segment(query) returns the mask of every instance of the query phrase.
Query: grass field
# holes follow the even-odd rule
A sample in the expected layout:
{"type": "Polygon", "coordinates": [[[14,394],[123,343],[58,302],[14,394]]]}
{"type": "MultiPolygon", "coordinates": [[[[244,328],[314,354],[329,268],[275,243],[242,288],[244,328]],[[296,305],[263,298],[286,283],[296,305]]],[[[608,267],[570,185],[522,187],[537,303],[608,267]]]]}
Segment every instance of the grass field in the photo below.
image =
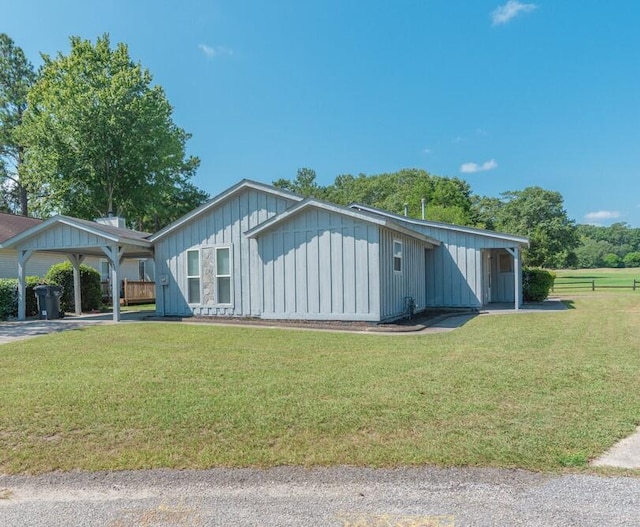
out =
{"type": "Polygon", "coordinates": [[[633,431],[640,420],[640,339],[637,322],[640,315],[640,294],[621,292],[578,297],[567,312],[479,316],[454,332],[433,335],[389,336],[166,323],[147,323],[98,326],[0,346],[0,473],[35,473],[56,470],[102,470],[162,467],[197,469],[218,466],[330,465],[334,464],[392,466],[421,464],[516,467],[538,470],[575,470],[633,431]]]}
{"type": "MultiPolygon", "coordinates": [[[[562,270],[554,271],[556,274],[556,283],[555,292],[591,292],[591,285],[585,282],[595,281],[595,290],[602,289],[623,290],[632,291],[634,279],[640,282],[640,268],[626,268],[618,269],[605,268],[601,269],[592,269],[562,270]],[[575,287],[571,287],[571,283],[575,283],[575,287]]],[[[638,284],[637,292],[640,293],[640,284],[638,284]]]]}

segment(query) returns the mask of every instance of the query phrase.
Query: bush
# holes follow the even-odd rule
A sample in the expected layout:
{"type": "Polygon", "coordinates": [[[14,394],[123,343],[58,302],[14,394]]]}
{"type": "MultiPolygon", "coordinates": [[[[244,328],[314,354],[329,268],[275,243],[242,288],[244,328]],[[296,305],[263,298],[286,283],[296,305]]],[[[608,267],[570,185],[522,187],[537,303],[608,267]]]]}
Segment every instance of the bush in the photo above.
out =
{"type": "MultiPolygon", "coordinates": [[[[62,312],[71,312],[75,310],[74,299],[73,274],[73,267],[71,262],[64,262],[52,266],[44,277],[47,283],[58,285],[63,287],[60,308],[62,312]]],[[[82,303],[81,307],[82,311],[88,311],[98,309],[101,305],[102,294],[101,289],[101,280],[100,273],[93,268],[85,265],[80,265],[80,279],[82,303]]]]}
{"type": "Polygon", "coordinates": [[[619,268],[624,266],[622,259],[618,255],[613,253],[609,253],[602,258],[603,266],[609,268],[619,268]]]}
{"type": "Polygon", "coordinates": [[[555,274],[546,270],[535,268],[523,268],[523,293],[524,301],[544,301],[548,296],[555,279],[555,274]]]}
{"type": "MultiPolygon", "coordinates": [[[[11,317],[17,317],[18,313],[18,279],[0,279],[0,320],[6,320],[11,317]]],[[[41,282],[40,278],[36,276],[28,276],[25,278],[26,286],[26,317],[35,316],[38,312],[37,301],[33,288],[41,282]]]]}
{"type": "Polygon", "coordinates": [[[628,252],[625,256],[623,260],[625,267],[629,268],[633,268],[640,267],[640,252],[628,252]]]}

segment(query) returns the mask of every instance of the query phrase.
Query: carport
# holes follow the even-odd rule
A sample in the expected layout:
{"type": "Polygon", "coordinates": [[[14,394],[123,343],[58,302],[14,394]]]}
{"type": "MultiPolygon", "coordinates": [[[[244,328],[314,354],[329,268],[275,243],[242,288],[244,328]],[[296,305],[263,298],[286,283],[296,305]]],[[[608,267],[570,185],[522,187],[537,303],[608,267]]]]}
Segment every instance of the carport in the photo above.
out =
{"type": "Polygon", "coordinates": [[[59,215],[51,218],[35,226],[4,242],[1,247],[16,250],[18,255],[18,320],[26,320],[26,291],[25,280],[28,261],[35,252],[42,251],[66,255],[73,265],[74,275],[74,301],[76,314],[81,315],[80,266],[87,256],[95,256],[108,259],[110,270],[113,304],[113,321],[120,321],[120,294],[119,283],[120,266],[126,258],[153,258],[152,244],[147,239],[151,234],[124,228],[117,226],[117,218],[106,218],[96,221],[90,221],[59,215]]]}

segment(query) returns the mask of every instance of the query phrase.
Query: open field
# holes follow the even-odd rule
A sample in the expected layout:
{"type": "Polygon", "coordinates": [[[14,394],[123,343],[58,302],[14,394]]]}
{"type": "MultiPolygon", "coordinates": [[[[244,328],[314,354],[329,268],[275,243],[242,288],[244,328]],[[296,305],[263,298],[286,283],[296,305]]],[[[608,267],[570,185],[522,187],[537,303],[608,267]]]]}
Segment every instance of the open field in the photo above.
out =
{"type": "MultiPolygon", "coordinates": [[[[640,282],[640,268],[625,268],[619,269],[604,268],[600,269],[576,269],[578,270],[567,269],[554,271],[556,275],[556,284],[555,293],[580,292],[591,292],[591,285],[583,282],[595,281],[595,289],[607,289],[623,291],[632,291],[634,279],[640,282]],[[575,287],[570,286],[571,282],[575,283],[575,287]]],[[[636,292],[640,292],[640,284],[638,284],[636,292]]]]}
{"type": "Polygon", "coordinates": [[[581,467],[633,430],[640,421],[640,335],[637,324],[640,313],[640,293],[618,292],[577,297],[567,312],[479,316],[455,332],[434,335],[390,336],[167,323],[147,323],[97,326],[0,346],[0,473],[82,469],[201,468],[217,466],[330,465],[336,464],[386,466],[431,464],[512,467],[546,470],[581,467]]]}

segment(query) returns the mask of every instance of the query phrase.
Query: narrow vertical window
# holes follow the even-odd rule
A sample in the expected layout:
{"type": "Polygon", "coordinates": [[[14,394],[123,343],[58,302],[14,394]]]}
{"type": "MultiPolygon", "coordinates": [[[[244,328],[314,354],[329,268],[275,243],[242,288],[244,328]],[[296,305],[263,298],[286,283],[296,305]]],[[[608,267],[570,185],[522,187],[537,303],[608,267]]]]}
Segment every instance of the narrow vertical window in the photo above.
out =
{"type": "Polygon", "coordinates": [[[193,304],[200,304],[200,255],[199,250],[191,250],[187,252],[187,271],[188,293],[188,303],[193,304]]]}
{"type": "Polygon", "coordinates": [[[402,242],[397,240],[393,240],[393,268],[394,272],[402,272],[402,257],[403,259],[402,250],[402,242]]]}
{"type": "Polygon", "coordinates": [[[146,275],[146,261],[144,260],[139,260],[138,263],[138,269],[139,281],[145,281],[146,275]]]}
{"type": "Polygon", "coordinates": [[[217,304],[231,304],[231,268],[230,247],[216,248],[216,275],[217,299],[217,304]]]}
{"type": "Polygon", "coordinates": [[[104,281],[109,281],[110,277],[110,266],[108,261],[104,260],[103,259],[100,263],[101,273],[101,280],[104,281]]]}

